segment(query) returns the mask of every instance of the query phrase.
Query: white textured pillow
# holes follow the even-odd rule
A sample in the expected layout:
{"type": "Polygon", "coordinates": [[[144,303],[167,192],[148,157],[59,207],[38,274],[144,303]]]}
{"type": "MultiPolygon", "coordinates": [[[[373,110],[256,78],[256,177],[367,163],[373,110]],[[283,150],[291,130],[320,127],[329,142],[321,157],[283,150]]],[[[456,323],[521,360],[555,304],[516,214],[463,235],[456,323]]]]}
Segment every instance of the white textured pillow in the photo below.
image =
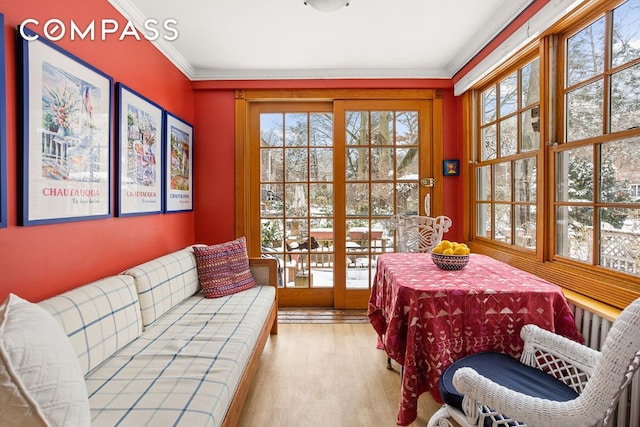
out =
{"type": "Polygon", "coordinates": [[[90,413],[86,387],[78,359],[66,334],[54,318],[42,308],[11,294],[0,308],[0,426],[90,426],[90,413]]]}

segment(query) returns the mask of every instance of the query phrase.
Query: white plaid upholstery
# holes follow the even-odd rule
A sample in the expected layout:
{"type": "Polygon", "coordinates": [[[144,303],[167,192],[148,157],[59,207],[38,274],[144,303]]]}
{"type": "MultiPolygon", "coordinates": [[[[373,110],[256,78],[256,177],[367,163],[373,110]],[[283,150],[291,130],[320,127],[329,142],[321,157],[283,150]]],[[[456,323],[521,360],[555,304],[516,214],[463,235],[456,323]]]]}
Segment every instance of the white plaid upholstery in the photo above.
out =
{"type": "Polygon", "coordinates": [[[197,426],[220,426],[228,407],[275,298],[275,288],[271,286],[258,286],[226,297],[206,299],[199,294],[187,299],[160,318],[137,339],[86,376],[86,381],[92,417],[92,426],[167,426],[172,425],[197,426]]]}
{"type": "Polygon", "coordinates": [[[139,296],[140,306],[142,314],[143,324],[145,328],[151,325],[160,317],[173,307],[185,299],[194,295],[200,290],[195,257],[192,249],[189,247],[160,257],[127,270],[122,273],[134,277],[139,296]]]}
{"type": "Polygon", "coordinates": [[[137,338],[142,333],[142,321],[136,289],[132,276],[113,276],[88,284],[40,302],[39,305],[53,315],[59,322],[70,339],[85,375],[120,349],[137,338]]]}

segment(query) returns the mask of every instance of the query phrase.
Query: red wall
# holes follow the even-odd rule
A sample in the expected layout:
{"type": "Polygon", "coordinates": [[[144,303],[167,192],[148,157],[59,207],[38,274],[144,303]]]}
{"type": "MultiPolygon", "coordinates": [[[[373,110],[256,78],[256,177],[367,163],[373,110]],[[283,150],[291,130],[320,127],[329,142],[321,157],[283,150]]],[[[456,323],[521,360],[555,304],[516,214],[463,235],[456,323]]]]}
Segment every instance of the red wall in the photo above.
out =
{"type": "MultiPolygon", "coordinates": [[[[0,301],[11,291],[34,302],[120,271],[128,267],[196,242],[213,243],[234,238],[234,184],[235,122],[234,91],[238,89],[280,88],[299,89],[332,88],[442,88],[444,93],[444,158],[460,160],[462,153],[462,137],[459,123],[462,116],[460,99],[453,96],[452,85],[549,0],[538,0],[451,80],[421,79],[403,80],[306,80],[190,82],[151,43],[130,38],[122,42],[113,36],[104,41],[72,41],[64,38],[57,44],[99,69],[194,125],[194,212],[86,221],[24,227],[17,226],[17,150],[21,145],[17,139],[16,126],[18,114],[16,94],[15,29],[25,18],[35,18],[42,22],[54,18],[86,24],[92,20],[117,19],[123,26],[126,22],[106,0],[61,0],[54,2],[39,0],[0,0],[0,12],[5,16],[7,91],[8,227],[0,230],[0,301]]],[[[462,208],[464,196],[460,191],[463,176],[445,178],[444,213],[453,219],[452,239],[461,240],[462,208]]]]}
{"type": "MultiPolygon", "coordinates": [[[[22,145],[17,139],[16,126],[18,116],[16,95],[17,91],[15,29],[25,19],[34,18],[42,23],[54,17],[67,22],[72,19],[79,24],[87,24],[92,20],[117,19],[123,27],[127,23],[106,0],[62,0],[54,1],[32,0],[0,0],[0,13],[4,13],[6,46],[7,102],[8,227],[0,230],[0,301],[10,292],[33,301],[38,301],[60,292],[121,271],[128,267],[190,244],[194,241],[194,212],[85,221],[23,227],[17,225],[17,188],[18,184],[17,151],[22,145]]],[[[129,37],[126,41],[119,41],[117,35],[102,41],[61,39],[58,45],[111,76],[115,82],[121,82],[189,122],[195,121],[193,92],[189,80],[166,59],[150,42],[129,37]]],[[[34,27],[37,32],[42,33],[41,28],[34,27]]]]}
{"type": "MultiPolygon", "coordinates": [[[[462,153],[460,129],[458,125],[461,114],[460,104],[454,96],[451,80],[421,79],[395,80],[390,79],[374,80],[314,80],[260,81],[217,81],[194,82],[196,113],[196,125],[194,153],[196,181],[200,184],[196,187],[196,240],[203,242],[216,242],[234,238],[234,200],[235,118],[234,111],[235,99],[234,91],[245,89],[386,89],[443,89],[443,109],[444,155],[445,159],[460,159],[462,153]]],[[[462,194],[456,189],[461,188],[462,176],[446,178],[444,184],[444,213],[452,218],[454,225],[448,237],[455,240],[461,240],[462,208],[462,194]]]]}

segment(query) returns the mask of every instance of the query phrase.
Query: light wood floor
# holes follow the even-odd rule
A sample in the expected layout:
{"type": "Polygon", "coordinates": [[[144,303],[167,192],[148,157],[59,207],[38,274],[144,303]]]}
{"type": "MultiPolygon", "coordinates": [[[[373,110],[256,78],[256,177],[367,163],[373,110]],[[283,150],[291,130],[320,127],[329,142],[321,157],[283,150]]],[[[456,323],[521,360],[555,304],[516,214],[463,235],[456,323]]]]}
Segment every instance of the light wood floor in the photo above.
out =
{"type": "MultiPolygon", "coordinates": [[[[268,340],[252,387],[239,422],[239,427],[313,427],[317,426],[348,427],[395,427],[399,399],[400,381],[400,367],[394,363],[394,370],[386,370],[386,355],[382,350],[376,349],[376,334],[370,324],[279,324],[278,335],[272,335],[268,340]]],[[[411,426],[425,427],[430,416],[440,406],[425,392],[419,399],[418,418],[411,426]]]]}

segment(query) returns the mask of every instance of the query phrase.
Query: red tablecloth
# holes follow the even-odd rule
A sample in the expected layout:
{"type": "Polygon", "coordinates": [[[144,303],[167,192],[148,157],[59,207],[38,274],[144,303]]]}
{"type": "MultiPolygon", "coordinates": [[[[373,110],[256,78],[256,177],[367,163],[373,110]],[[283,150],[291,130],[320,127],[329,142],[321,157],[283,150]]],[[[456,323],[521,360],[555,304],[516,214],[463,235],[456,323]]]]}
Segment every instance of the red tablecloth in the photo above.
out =
{"type": "Polygon", "coordinates": [[[442,402],[438,388],[438,379],[445,368],[463,356],[484,351],[498,351],[520,358],[523,346],[519,333],[524,324],[534,324],[582,343],[584,341],[574,322],[573,314],[560,288],[538,277],[486,256],[471,253],[469,263],[462,271],[442,271],[432,263],[430,254],[413,253],[391,253],[378,256],[376,273],[368,306],[369,321],[377,332],[388,355],[403,366],[400,406],[397,421],[398,425],[407,425],[416,420],[418,397],[428,390],[437,401],[442,402]]]}

